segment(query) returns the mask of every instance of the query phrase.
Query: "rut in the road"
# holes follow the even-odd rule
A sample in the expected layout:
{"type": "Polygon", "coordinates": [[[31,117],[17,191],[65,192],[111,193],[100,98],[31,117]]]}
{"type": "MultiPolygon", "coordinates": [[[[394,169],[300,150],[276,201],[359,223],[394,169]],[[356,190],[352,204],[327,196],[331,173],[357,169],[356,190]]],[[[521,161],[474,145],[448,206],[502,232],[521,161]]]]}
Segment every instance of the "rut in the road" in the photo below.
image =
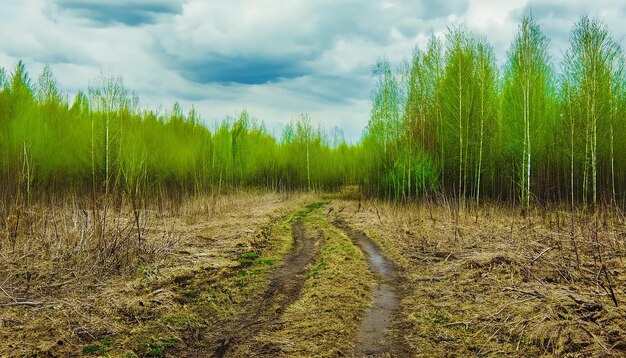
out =
{"type": "Polygon", "coordinates": [[[350,226],[341,218],[337,218],[332,224],[342,230],[350,237],[352,241],[360,247],[366,255],[369,268],[377,277],[377,282],[373,289],[372,296],[372,304],[362,322],[354,352],[356,356],[383,356],[387,355],[400,356],[406,353],[405,343],[400,336],[390,337],[388,331],[395,314],[399,312],[401,295],[398,286],[399,278],[394,265],[382,254],[377,246],[365,233],[350,226]]]}
{"type": "Polygon", "coordinates": [[[230,322],[229,327],[224,327],[224,332],[217,348],[213,351],[215,356],[220,357],[231,355],[237,355],[237,346],[252,340],[267,327],[277,320],[287,307],[298,299],[305,280],[306,268],[308,263],[313,263],[319,250],[319,238],[307,234],[302,221],[299,217],[292,226],[292,234],[295,241],[295,246],[282,263],[273,273],[269,284],[258,303],[250,306],[239,318],[230,322]]]}

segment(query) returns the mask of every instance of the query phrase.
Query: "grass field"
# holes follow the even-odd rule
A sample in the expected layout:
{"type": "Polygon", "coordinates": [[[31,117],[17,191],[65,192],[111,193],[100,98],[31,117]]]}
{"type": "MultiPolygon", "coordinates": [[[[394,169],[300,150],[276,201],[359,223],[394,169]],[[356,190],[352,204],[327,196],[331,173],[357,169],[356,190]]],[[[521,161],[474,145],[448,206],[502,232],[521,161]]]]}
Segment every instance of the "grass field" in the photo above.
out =
{"type": "Polygon", "coordinates": [[[0,356],[300,356],[400,356],[493,355],[523,356],[562,355],[586,356],[621,355],[626,347],[625,273],[623,259],[626,228],[618,217],[607,215],[590,216],[553,210],[533,212],[525,217],[504,207],[485,205],[480,210],[458,214],[444,204],[396,205],[360,199],[351,195],[272,194],[251,192],[219,197],[200,197],[143,214],[141,243],[133,233],[132,216],[123,210],[110,210],[105,226],[94,227],[91,215],[77,204],[49,205],[6,219],[0,249],[2,261],[10,264],[0,267],[0,356]]]}

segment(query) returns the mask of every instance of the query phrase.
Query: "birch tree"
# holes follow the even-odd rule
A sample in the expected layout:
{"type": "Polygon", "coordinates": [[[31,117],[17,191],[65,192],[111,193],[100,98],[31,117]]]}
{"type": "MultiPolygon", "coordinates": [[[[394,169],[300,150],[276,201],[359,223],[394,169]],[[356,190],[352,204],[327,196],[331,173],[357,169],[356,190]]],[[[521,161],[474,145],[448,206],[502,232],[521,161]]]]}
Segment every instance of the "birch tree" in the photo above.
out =
{"type": "Polygon", "coordinates": [[[524,211],[530,206],[532,192],[531,187],[532,183],[533,153],[535,144],[539,144],[535,137],[548,115],[547,101],[550,76],[549,56],[547,48],[548,40],[543,33],[532,15],[526,15],[522,19],[519,29],[508,55],[508,61],[505,71],[503,114],[507,146],[513,160],[517,165],[513,168],[518,190],[520,202],[524,211]]]}
{"type": "Polygon", "coordinates": [[[599,199],[599,183],[603,184],[605,197],[615,200],[615,169],[614,165],[615,149],[615,129],[617,124],[623,120],[619,114],[618,104],[621,98],[623,80],[623,52],[620,46],[612,37],[605,25],[599,20],[583,16],[575,25],[570,36],[571,47],[566,53],[564,63],[564,75],[571,93],[567,100],[577,102],[578,105],[570,104],[572,121],[577,123],[584,136],[578,137],[578,146],[585,149],[582,170],[582,195],[583,203],[588,204],[595,209],[599,199]],[[598,142],[598,138],[606,139],[598,142]]]}
{"type": "Polygon", "coordinates": [[[302,113],[299,119],[296,123],[295,130],[296,140],[303,144],[305,149],[306,176],[307,190],[311,192],[311,147],[313,139],[314,133],[313,127],[311,123],[310,115],[307,113],[302,113]]]}
{"type": "MultiPolygon", "coordinates": [[[[475,184],[475,193],[476,205],[480,204],[481,190],[481,185],[484,176],[486,163],[492,165],[495,161],[492,150],[487,162],[485,158],[488,149],[492,149],[497,133],[497,73],[494,54],[490,45],[484,40],[480,40],[476,42],[476,60],[475,73],[477,90],[475,96],[477,123],[478,127],[476,131],[476,135],[478,143],[474,186],[475,184]]],[[[492,169],[490,165],[488,172],[492,174],[492,169]]]]}
{"type": "Polygon", "coordinates": [[[474,82],[474,61],[473,40],[463,28],[454,28],[448,30],[447,39],[445,73],[442,82],[442,105],[444,126],[443,139],[445,150],[444,154],[446,165],[444,169],[447,173],[445,177],[447,181],[444,185],[449,185],[457,195],[460,207],[467,194],[467,186],[469,153],[469,131],[474,82]]]}
{"type": "MultiPolygon", "coordinates": [[[[113,77],[115,76],[106,77],[101,73],[100,77],[89,88],[90,106],[95,112],[104,117],[104,191],[106,195],[110,192],[111,170],[111,131],[112,133],[111,122],[115,116],[119,116],[122,109],[128,105],[128,92],[124,85],[121,77],[113,77]]],[[[93,131],[96,129],[92,126],[92,156],[95,156],[95,146],[96,135],[93,131]]],[[[95,168],[95,157],[92,160],[92,164],[95,168]]]]}

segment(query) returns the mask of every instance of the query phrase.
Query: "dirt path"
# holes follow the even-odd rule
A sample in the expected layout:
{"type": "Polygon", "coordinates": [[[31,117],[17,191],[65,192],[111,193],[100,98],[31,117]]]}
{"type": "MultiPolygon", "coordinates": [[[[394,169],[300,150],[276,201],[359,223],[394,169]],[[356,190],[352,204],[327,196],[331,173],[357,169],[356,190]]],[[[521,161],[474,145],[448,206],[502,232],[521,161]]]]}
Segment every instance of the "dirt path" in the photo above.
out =
{"type": "Polygon", "coordinates": [[[394,316],[400,309],[400,301],[399,278],[395,267],[380,251],[374,242],[363,232],[352,228],[342,218],[337,218],[332,224],[344,231],[361,249],[366,255],[370,271],[375,274],[377,281],[372,293],[372,305],[368,310],[361,324],[354,353],[357,356],[402,356],[407,353],[406,345],[398,335],[392,337],[389,332],[394,316]]]}
{"type": "Polygon", "coordinates": [[[253,343],[255,337],[279,318],[286,307],[298,299],[304,282],[307,264],[313,262],[319,250],[319,238],[307,234],[302,221],[299,217],[292,226],[292,234],[296,245],[283,262],[274,272],[267,288],[261,295],[257,304],[250,305],[248,309],[237,319],[230,322],[228,327],[224,327],[223,338],[219,340],[218,346],[207,351],[214,352],[215,357],[234,356],[239,356],[246,353],[249,344],[253,343]]]}

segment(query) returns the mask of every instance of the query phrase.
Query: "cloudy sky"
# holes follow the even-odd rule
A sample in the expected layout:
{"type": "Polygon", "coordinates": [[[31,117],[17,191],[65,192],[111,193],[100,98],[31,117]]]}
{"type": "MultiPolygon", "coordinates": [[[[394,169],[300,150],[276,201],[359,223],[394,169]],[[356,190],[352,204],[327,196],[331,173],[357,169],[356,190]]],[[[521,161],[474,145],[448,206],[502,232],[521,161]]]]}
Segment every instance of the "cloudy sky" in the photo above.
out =
{"type": "Polygon", "coordinates": [[[372,86],[371,69],[376,60],[384,56],[399,66],[416,45],[424,47],[431,33],[443,36],[447,25],[465,24],[468,29],[490,41],[502,63],[522,15],[531,10],[551,40],[551,50],[556,64],[560,61],[561,53],[567,46],[569,30],[581,14],[599,17],[609,26],[618,40],[622,41],[626,33],[626,5],[625,1],[507,0],[413,1],[401,0],[368,1],[188,0],[25,0],[21,1],[0,1],[0,65],[10,72],[20,58],[24,61],[32,77],[36,78],[45,64],[50,64],[66,93],[71,97],[79,89],[84,89],[102,72],[123,76],[127,88],[138,92],[142,107],[168,109],[177,100],[185,109],[195,105],[207,123],[235,115],[245,107],[274,132],[303,111],[327,128],[340,127],[349,141],[357,140],[368,119],[372,86]]]}

